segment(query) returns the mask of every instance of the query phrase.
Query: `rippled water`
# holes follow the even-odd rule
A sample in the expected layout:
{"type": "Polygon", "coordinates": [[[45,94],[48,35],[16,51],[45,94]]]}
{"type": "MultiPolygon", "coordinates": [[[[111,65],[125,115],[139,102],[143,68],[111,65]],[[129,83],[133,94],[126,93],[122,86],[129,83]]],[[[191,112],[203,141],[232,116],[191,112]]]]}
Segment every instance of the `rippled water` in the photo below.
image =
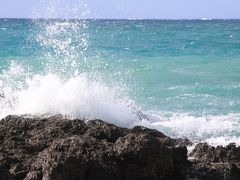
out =
{"type": "Polygon", "coordinates": [[[192,20],[173,21],[153,20],[36,20],[13,19],[0,19],[0,90],[1,94],[0,101],[0,111],[1,117],[10,114],[62,113],[72,117],[98,118],[124,126],[144,125],[162,131],[170,136],[187,137],[194,141],[206,140],[212,143],[221,144],[233,141],[240,143],[240,26],[240,20],[212,20],[208,21],[192,20]]]}

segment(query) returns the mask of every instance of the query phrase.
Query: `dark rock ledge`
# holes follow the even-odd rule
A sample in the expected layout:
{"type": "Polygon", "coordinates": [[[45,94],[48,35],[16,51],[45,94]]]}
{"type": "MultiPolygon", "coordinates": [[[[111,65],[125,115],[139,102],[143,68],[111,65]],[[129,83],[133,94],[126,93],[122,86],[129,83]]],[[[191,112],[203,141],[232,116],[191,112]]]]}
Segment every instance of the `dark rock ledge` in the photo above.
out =
{"type": "Polygon", "coordinates": [[[211,147],[206,144],[198,144],[192,152],[188,160],[186,145],[191,143],[185,139],[173,139],[160,132],[142,127],[135,127],[132,129],[121,128],[100,120],[85,121],[80,119],[70,120],[61,116],[57,116],[45,118],[20,116],[8,116],[0,121],[0,180],[88,180],[188,180],[206,180],[204,179],[223,180],[240,179],[240,148],[232,144],[226,147],[211,147]]]}

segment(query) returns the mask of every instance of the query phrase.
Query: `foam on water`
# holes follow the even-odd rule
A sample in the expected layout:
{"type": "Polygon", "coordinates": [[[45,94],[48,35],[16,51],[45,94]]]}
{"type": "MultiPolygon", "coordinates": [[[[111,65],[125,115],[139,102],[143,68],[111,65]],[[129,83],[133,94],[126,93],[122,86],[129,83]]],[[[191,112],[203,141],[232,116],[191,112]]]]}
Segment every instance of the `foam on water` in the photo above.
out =
{"type": "Polygon", "coordinates": [[[137,117],[134,113],[133,104],[129,99],[119,99],[114,91],[100,82],[89,80],[85,75],[79,75],[63,81],[59,76],[52,74],[48,74],[44,75],[35,75],[30,78],[24,79],[25,86],[14,89],[6,86],[2,89],[3,96],[0,102],[1,110],[1,118],[9,114],[60,114],[66,115],[72,118],[101,119],[114,123],[118,125],[127,127],[132,125],[134,121],[136,121],[137,117]],[[7,107],[6,104],[10,104],[7,107]]]}
{"type": "Polygon", "coordinates": [[[71,16],[72,18],[79,17],[80,13],[83,18],[87,11],[86,4],[84,1],[76,0],[75,3],[71,3],[72,8],[67,1],[61,1],[51,0],[44,5],[44,0],[41,5],[45,8],[34,11],[35,17],[44,14],[48,20],[34,20],[35,26],[29,35],[30,43],[36,44],[41,48],[44,53],[40,54],[40,59],[44,67],[41,73],[37,73],[28,65],[17,64],[13,60],[8,70],[3,70],[0,80],[0,90],[1,95],[0,100],[0,114],[1,118],[9,114],[48,114],[52,115],[57,114],[62,114],[72,118],[101,119],[125,127],[131,127],[137,121],[139,121],[139,113],[141,110],[126,96],[122,96],[123,89],[116,84],[111,86],[106,85],[103,80],[104,76],[99,78],[99,74],[95,69],[99,64],[89,64],[86,58],[85,53],[88,47],[89,41],[87,30],[88,26],[86,20],[72,19],[57,20],[52,18],[63,16],[71,16]],[[59,7],[66,7],[63,9],[57,7],[59,7]],[[65,2],[66,6],[62,6],[65,2]]]}
{"type": "MultiPolygon", "coordinates": [[[[67,19],[61,20],[51,19],[56,17],[64,10],[65,15],[71,13],[74,18],[74,13],[83,15],[87,12],[85,3],[81,1],[73,7],[67,7],[63,10],[59,9],[56,12],[56,7],[59,1],[51,0],[47,10],[40,13],[41,14],[45,13],[48,20],[34,20],[34,27],[29,35],[30,43],[31,43],[42,49],[38,55],[40,63],[44,66],[41,72],[33,70],[34,69],[31,65],[22,63],[12,60],[9,67],[2,70],[0,78],[0,119],[10,114],[28,114],[35,115],[42,114],[49,115],[62,114],[72,118],[101,119],[123,127],[132,127],[136,125],[140,125],[159,130],[173,137],[186,137],[195,142],[206,141],[213,145],[226,145],[227,143],[234,142],[240,145],[240,114],[236,113],[221,114],[211,115],[207,114],[197,115],[191,112],[165,111],[155,110],[143,111],[141,107],[134,102],[127,93],[127,83],[121,82],[112,76],[111,85],[108,84],[105,71],[98,72],[99,67],[107,67],[108,63],[102,62],[105,65],[99,66],[97,58],[92,61],[86,54],[86,52],[91,44],[90,38],[88,32],[88,22],[84,20],[71,20],[67,19]]],[[[190,86],[179,83],[173,84],[169,83],[168,92],[179,91],[183,92],[176,95],[172,94],[166,100],[172,103],[180,99],[184,101],[195,98],[197,103],[201,99],[209,103],[211,98],[215,100],[217,96],[207,93],[208,91],[201,93],[195,93],[188,91],[190,86]]],[[[148,72],[144,75],[150,74],[155,65],[148,65],[149,61],[141,72],[148,72]]],[[[169,64],[166,68],[162,68],[163,74],[153,74],[153,84],[158,81],[155,77],[159,75],[164,79],[164,69],[171,68],[169,64]]],[[[124,45],[120,47],[130,52],[131,48],[124,45]]],[[[122,74],[113,69],[110,76],[113,74],[122,74]]],[[[137,59],[133,62],[141,64],[141,59],[137,59]]],[[[184,68],[181,72],[172,70],[176,73],[180,74],[186,70],[184,68]]],[[[239,85],[233,85],[236,86],[234,93],[239,89],[239,85]]],[[[140,87],[145,91],[151,87],[140,87]]],[[[166,82],[171,81],[175,76],[166,80],[166,82]]],[[[157,73],[162,70],[157,69],[157,73]]],[[[191,73],[185,77],[190,77],[191,73]]],[[[235,104],[232,100],[230,104],[235,104]]],[[[154,94],[151,99],[155,98],[154,94]]],[[[141,73],[140,68],[138,73],[141,73]]]]}
{"type": "Polygon", "coordinates": [[[225,145],[234,142],[240,146],[240,141],[238,133],[240,130],[240,114],[212,115],[208,115],[196,116],[186,113],[155,111],[147,111],[142,113],[141,108],[135,105],[133,101],[127,97],[122,97],[120,93],[114,88],[108,86],[102,82],[91,79],[85,74],[80,74],[65,79],[56,74],[48,73],[44,75],[38,74],[33,74],[24,69],[21,65],[13,62],[9,68],[2,73],[0,83],[1,90],[0,105],[0,113],[2,118],[9,114],[53,115],[58,114],[62,114],[72,118],[98,119],[102,119],[108,122],[124,127],[132,127],[137,125],[141,125],[161,131],[172,137],[186,137],[194,142],[205,141],[213,145],[225,145]]]}
{"type": "Polygon", "coordinates": [[[158,129],[158,130],[162,131],[170,136],[175,137],[186,137],[194,142],[202,141],[206,141],[213,145],[225,145],[229,143],[234,142],[240,145],[239,137],[240,125],[240,114],[231,114],[231,113],[224,115],[209,115],[195,116],[187,113],[165,112],[155,112],[151,111],[147,113],[149,118],[151,122],[144,122],[143,125],[158,129]]]}

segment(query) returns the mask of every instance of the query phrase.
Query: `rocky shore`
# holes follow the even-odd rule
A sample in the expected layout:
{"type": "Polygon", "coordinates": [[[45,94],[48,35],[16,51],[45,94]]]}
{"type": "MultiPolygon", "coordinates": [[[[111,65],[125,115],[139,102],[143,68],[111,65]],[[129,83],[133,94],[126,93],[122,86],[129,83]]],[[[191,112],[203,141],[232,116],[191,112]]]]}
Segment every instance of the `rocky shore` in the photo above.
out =
{"type": "Polygon", "coordinates": [[[135,127],[131,129],[121,128],[100,120],[87,121],[78,119],[70,120],[59,115],[57,116],[45,118],[21,116],[8,116],[0,121],[0,180],[88,180],[233,180],[240,179],[240,148],[232,144],[225,147],[212,147],[205,143],[199,143],[189,155],[187,151],[186,145],[192,143],[186,139],[173,139],[160,132],[142,127],[135,127]]]}

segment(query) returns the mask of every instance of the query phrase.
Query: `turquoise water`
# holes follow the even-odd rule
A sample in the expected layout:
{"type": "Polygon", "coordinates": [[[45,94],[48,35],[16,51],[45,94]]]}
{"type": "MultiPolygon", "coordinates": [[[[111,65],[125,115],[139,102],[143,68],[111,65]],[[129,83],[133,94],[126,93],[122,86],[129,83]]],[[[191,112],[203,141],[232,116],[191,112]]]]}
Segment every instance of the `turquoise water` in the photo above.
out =
{"type": "Polygon", "coordinates": [[[171,136],[186,137],[196,141],[203,140],[218,144],[231,141],[240,142],[240,24],[240,20],[178,20],[174,21],[162,20],[42,20],[0,19],[0,91],[3,97],[0,104],[2,117],[8,114],[29,114],[44,113],[53,114],[60,113],[75,117],[98,118],[124,126],[143,125],[160,130],[171,136]]]}

